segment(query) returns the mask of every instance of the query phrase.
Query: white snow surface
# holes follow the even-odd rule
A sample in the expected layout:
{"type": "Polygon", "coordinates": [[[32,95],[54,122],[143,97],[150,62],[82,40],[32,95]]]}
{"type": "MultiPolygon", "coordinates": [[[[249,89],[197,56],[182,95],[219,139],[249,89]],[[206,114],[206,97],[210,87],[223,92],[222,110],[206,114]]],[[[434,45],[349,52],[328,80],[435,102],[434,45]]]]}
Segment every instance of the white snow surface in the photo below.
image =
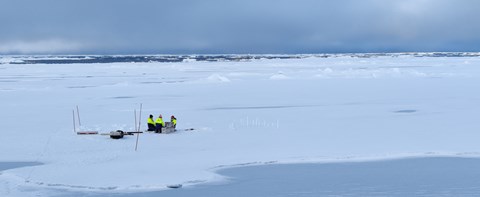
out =
{"type": "Polygon", "coordinates": [[[0,65],[0,114],[1,120],[0,161],[32,161],[45,163],[43,165],[11,169],[0,173],[0,196],[28,196],[45,189],[61,189],[87,191],[132,192],[166,189],[166,185],[177,184],[190,185],[214,181],[222,181],[223,177],[215,173],[216,169],[232,166],[275,163],[324,162],[440,155],[480,156],[480,91],[480,57],[417,57],[409,56],[360,58],[339,56],[327,58],[314,57],[299,59],[268,59],[237,62],[122,63],[98,64],[68,64],[0,65]],[[146,133],[139,136],[138,150],[134,151],[136,136],[129,136],[117,141],[101,135],[87,136],[76,135],[73,130],[72,110],[78,105],[81,117],[81,129],[107,132],[119,129],[126,131],[134,131],[134,108],[138,113],[140,102],[143,106],[141,129],[146,130],[146,116],[162,114],[167,122],[171,114],[178,118],[178,132],[165,135],[146,133]],[[195,128],[195,131],[182,131],[187,128],[195,128]]]}

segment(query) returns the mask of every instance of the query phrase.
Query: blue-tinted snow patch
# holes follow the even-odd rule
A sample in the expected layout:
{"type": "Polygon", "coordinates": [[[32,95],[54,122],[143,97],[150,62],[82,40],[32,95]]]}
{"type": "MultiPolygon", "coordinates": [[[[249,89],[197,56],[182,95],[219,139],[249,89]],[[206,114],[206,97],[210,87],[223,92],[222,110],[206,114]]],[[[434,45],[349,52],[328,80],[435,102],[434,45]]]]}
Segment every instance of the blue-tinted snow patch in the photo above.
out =
{"type": "Polygon", "coordinates": [[[4,171],[5,170],[17,168],[29,166],[42,165],[42,163],[36,162],[0,162],[0,171],[4,171]]]}
{"type": "Polygon", "coordinates": [[[417,112],[417,110],[407,109],[405,110],[401,110],[393,111],[396,113],[413,113],[417,112]]]}
{"type": "Polygon", "coordinates": [[[129,99],[134,98],[136,97],[128,96],[118,96],[116,97],[111,97],[111,99],[129,99]]]}

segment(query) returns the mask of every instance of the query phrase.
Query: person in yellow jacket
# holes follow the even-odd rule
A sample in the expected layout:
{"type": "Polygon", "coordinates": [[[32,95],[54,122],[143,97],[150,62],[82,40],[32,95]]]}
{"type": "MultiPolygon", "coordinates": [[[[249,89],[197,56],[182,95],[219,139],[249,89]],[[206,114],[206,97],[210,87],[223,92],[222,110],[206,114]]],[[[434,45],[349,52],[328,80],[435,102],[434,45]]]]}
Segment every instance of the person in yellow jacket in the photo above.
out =
{"type": "Polygon", "coordinates": [[[155,122],[156,128],[156,133],[161,133],[162,129],[165,125],[164,121],[163,123],[162,115],[158,115],[160,116],[157,118],[155,122]]]}
{"type": "Polygon", "coordinates": [[[173,114],[171,117],[171,121],[173,125],[174,128],[176,128],[177,120],[175,116],[173,114]]]}
{"type": "Polygon", "coordinates": [[[153,115],[150,115],[147,121],[148,127],[148,131],[156,131],[156,127],[155,123],[153,119],[153,115]]]}

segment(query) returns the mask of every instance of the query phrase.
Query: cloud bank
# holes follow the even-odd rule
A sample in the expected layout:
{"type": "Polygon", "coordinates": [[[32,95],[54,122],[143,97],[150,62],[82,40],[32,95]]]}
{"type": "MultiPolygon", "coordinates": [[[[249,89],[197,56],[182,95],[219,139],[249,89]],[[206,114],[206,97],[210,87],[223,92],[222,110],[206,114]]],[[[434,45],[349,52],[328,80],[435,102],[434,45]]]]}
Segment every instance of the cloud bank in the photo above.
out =
{"type": "Polygon", "coordinates": [[[480,15],[477,10],[480,6],[480,1],[472,0],[298,0],[232,0],[228,1],[216,0],[164,0],[160,1],[148,0],[131,1],[127,0],[73,0],[69,1],[49,0],[17,0],[2,2],[0,8],[0,23],[2,27],[0,34],[0,53],[87,53],[110,54],[135,53],[309,53],[336,52],[389,52],[412,51],[480,51],[480,23],[474,22],[480,15]]]}
{"type": "Polygon", "coordinates": [[[51,39],[49,40],[25,41],[16,41],[6,42],[0,43],[0,54],[38,54],[59,53],[59,52],[66,53],[75,53],[83,50],[89,48],[82,45],[82,44],[69,41],[61,40],[51,39]]]}

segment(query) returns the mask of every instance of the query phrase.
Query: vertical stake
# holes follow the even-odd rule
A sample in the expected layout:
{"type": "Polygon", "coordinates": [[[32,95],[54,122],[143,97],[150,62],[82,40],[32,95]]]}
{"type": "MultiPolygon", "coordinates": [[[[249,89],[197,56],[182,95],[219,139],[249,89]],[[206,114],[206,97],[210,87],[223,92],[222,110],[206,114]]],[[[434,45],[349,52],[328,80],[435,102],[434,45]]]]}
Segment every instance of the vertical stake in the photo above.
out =
{"type": "MultiPolygon", "coordinates": [[[[141,123],[141,118],[142,108],[142,104],[140,104],[139,118],[138,121],[138,128],[137,126],[137,122],[136,109],[134,110],[135,116],[135,131],[139,132],[140,131],[141,123]]],[[[139,134],[138,132],[137,135],[135,147],[135,151],[137,151],[138,146],[139,134]]]]}
{"type": "Polygon", "coordinates": [[[135,122],[134,127],[135,127],[135,131],[137,131],[137,120],[136,109],[134,109],[135,122]]]}
{"type": "Polygon", "coordinates": [[[139,133],[137,133],[136,145],[135,146],[135,151],[137,151],[138,143],[139,137],[139,133]]]}
{"type": "Polygon", "coordinates": [[[73,114],[72,112],[73,116],[73,126],[74,130],[73,130],[75,134],[76,130],[76,126],[75,117],[75,110],[72,110],[73,114]]]}
{"type": "Polygon", "coordinates": [[[81,123],[80,118],[78,105],[76,106],[77,110],[77,116],[79,124],[80,127],[81,125],[81,123]]]}
{"type": "Polygon", "coordinates": [[[142,102],[140,105],[139,119],[138,124],[138,128],[137,132],[141,131],[140,130],[141,125],[141,121],[142,107],[142,102]]]}

